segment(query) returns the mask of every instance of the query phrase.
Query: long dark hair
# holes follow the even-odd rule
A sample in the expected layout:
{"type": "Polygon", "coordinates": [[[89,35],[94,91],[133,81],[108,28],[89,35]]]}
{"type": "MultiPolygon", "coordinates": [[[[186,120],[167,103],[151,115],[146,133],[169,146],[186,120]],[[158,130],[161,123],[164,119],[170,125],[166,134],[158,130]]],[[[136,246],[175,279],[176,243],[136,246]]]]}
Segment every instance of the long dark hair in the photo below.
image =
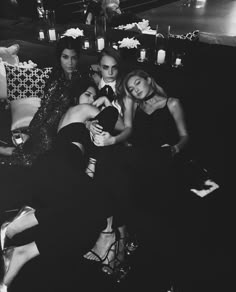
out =
{"type": "Polygon", "coordinates": [[[65,77],[64,74],[64,72],[61,66],[61,56],[62,52],[66,49],[74,50],[79,58],[80,57],[81,49],[81,41],[80,37],[75,38],[75,39],[72,37],[64,36],[58,40],[55,51],[56,58],[56,62],[57,62],[53,68],[52,77],[56,78],[60,78],[65,77]]]}
{"type": "Polygon", "coordinates": [[[98,94],[98,88],[94,81],[89,78],[84,77],[80,79],[79,82],[75,82],[73,85],[72,90],[72,94],[74,101],[74,105],[77,105],[79,103],[79,99],[82,93],[83,94],[89,87],[93,87],[95,89],[96,93],[97,96],[98,94]]]}

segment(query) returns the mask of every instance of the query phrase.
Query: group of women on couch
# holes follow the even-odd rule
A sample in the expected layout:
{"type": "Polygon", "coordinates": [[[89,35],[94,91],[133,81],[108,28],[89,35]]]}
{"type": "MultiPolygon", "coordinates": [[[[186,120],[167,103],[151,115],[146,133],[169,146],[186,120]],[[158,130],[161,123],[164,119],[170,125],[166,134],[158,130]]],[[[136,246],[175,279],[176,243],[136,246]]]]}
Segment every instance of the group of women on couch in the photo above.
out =
{"type": "Polygon", "coordinates": [[[169,98],[164,91],[146,71],[135,70],[122,77],[120,73],[121,60],[118,51],[112,48],[105,48],[99,56],[100,79],[81,78],[78,67],[81,45],[79,39],[66,36],[58,41],[56,52],[58,64],[54,69],[45,91],[45,100],[33,119],[25,136],[25,143],[19,147],[0,147],[0,164],[32,167],[28,188],[32,200],[11,220],[1,225],[1,243],[4,268],[4,274],[0,286],[0,291],[5,292],[24,264],[33,258],[43,254],[56,256],[63,251],[70,252],[70,243],[65,239],[73,234],[77,256],[101,263],[103,271],[112,274],[120,267],[124,259],[126,237],[129,232],[126,228],[135,214],[133,196],[137,191],[150,190],[155,186],[161,197],[165,186],[169,184],[168,170],[171,165],[172,158],[184,149],[188,140],[188,134],[185,123],[183,110],[179,100],[175,98],[169,98]],[[24,234],[35,226],[38,226],[29,243],[18,245],[19,237],[24,238],[24,234]],[[112,97],[102,91],[103,85],[112,87],[112,97]],[[65,233],[61,233],[62,225],[65,233]]]}

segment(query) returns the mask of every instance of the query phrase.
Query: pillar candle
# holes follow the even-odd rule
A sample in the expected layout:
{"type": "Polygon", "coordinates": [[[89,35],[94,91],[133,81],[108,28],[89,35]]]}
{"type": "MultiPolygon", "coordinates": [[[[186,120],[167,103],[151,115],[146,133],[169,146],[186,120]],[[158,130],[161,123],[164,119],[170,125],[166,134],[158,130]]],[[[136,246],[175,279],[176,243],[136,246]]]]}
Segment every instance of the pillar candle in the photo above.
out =
{"type": "Polygon", "coordinates": [[[143,60],[146,58],[146,50],[145,49],[141,49],[140,52],[140,59],[143,60]]]}
{"type": "Polygon", "coordinates": [[[97,38],[97,47],[98,51],[101,51],[105,46],[105,42],[104,38],[97,38]]]}
{"type": "Polygon", "coordinates": [[[54,28],[52,28],[48,30],[49,36],[49,40],[52,41],[56,41],[56,32],[54,28]]]}
{"type": "Polygon", "coordinates": [[[87,49],[88,49],[90,45],[88,40],[85,40],[84,43],[84,48],[87,49]]]}
{"type": "Polygon", "coordinates": [[[157,54],[157,63],[159,64],[163,64],[165,62],[165,58],[166,54],[165,50],[160,49],[157,54]]]}
{"type": "Polygon", "coordinates": [[[181,65],[181,59],[180,58],[176,58],[175,65],[177,66],[181,65]]]}
{"type": "Polygon", "coordinates": [[[45,31],[41,30],[39,32],[39,38],[40,40],[44,40],[45,36],[44,37],[44,32],[45,31]]]}

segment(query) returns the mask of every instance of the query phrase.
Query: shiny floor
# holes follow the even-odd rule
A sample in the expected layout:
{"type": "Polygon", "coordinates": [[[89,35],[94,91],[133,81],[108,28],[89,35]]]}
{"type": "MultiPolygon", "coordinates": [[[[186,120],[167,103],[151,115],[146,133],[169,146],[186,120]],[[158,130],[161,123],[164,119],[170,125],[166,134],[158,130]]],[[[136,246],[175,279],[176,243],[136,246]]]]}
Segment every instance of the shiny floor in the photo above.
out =
{"type": "Polygon", "coordinates": [[[144,19],[148,19],[151,27],[154,28],[158,25],[171,25],[172,33],[183,34],[195,30],[226,35],[236,35],[236,0],[182,0],[178,1],[175,1],[171,3],[147,10],[136,14],[144,19]]]}

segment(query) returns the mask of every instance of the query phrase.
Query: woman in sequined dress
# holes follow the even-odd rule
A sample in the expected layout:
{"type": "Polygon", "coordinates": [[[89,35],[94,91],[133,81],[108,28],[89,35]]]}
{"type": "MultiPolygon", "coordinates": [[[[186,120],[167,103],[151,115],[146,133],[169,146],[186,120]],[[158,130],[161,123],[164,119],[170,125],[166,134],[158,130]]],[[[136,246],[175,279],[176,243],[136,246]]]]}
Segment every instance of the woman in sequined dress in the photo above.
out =
{"type": "Polygon", "coordinates": [[[23,136],[24,144],[17,147],[0,147],[0,164],[5,165],[32,166],[33,162],[41,155],[50,149],[56,136],[58,124],[62,116],[73,102],[73,84],[79,82],[80,76],[78,69],[78,61],[80,54],[80,42],[79,38],[73,38],[68,36],[64,36],[58,41],[56,49],[56,57],[59,64],[53,68],[50,78],[45,88],[45,90],[41,105],[23,136]]]}

